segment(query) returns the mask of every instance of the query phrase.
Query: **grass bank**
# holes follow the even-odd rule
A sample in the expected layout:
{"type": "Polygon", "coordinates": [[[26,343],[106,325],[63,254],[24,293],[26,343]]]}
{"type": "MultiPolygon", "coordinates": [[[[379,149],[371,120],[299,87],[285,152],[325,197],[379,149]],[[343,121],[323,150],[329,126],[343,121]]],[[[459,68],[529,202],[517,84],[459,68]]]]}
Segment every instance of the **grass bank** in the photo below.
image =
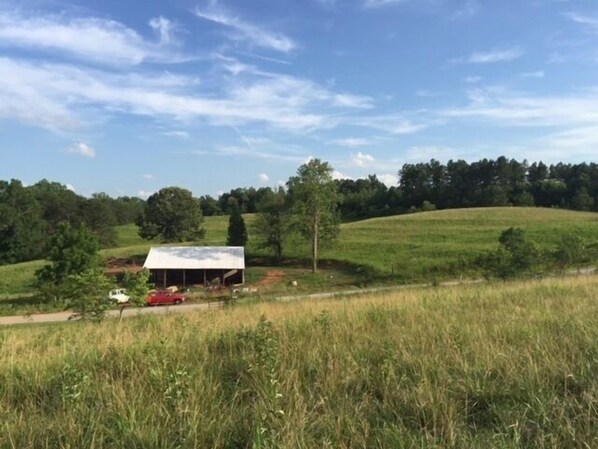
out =
{"type": "Polygon", "coordinates": [[[80,323],[0,330],[0,448],[37,447],[247,448],[251,447],[306,448],[449,448],[598,448],[598,303],[598,281],[595,277],[518,283],[415,290],[353,299],[254,304],[185,316],[145,317],[96,325],[80,323]]]}

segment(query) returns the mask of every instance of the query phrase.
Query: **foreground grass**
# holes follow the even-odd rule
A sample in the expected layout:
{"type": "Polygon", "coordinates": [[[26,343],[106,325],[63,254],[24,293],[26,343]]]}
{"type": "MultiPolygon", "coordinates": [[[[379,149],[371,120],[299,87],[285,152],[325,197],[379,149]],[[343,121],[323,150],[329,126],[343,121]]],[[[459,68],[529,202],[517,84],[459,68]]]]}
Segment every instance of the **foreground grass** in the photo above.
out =
{"type": "Polygon", "coordinates": [[[598,362],[598,278],[581,278],[527,283],[415,290],[388,295],[333,301],[257,304],[187,316],[147,317],[97,325],[74,323],[56,326],[4,329],[0,331],[0,447],[247,448],[251,447],[306,448],[447,448],[598,448],[598,362]]]}

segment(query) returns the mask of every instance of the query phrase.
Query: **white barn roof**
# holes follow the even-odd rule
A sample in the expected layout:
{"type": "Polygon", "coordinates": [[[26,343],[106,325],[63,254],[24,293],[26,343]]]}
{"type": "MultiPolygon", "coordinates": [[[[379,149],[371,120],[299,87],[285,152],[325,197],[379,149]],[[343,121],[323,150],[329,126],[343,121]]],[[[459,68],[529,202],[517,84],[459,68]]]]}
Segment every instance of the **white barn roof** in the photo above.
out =
{"type": "Polygon", "coordinates": [[[244,247],[152,247],[148,255],[144,264],[144,268],[151,269],[245,269],[244,247]]]}

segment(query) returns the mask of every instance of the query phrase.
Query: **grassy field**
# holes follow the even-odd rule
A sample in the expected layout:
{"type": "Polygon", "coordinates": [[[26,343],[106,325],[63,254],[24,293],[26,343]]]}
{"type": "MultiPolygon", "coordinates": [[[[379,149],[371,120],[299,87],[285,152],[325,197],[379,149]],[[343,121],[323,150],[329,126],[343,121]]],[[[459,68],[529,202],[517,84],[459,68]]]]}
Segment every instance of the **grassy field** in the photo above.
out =
{"type": "MultiPolygon", "coordinates": [[[[539,208],[487,208],[438,211],[360,221],[341,225],[340,237],[334,246],[322,251],[322,257],[330,272],[324,272],[340,282],[304,278],[302,285],[315,291],[377,283],[406,283],[440,281],[462,276],[475,277],[480,275],[473,262],[483,252],[496,246],[500,232],[511,226],[521,227],[546,251],[552,250],[565,233],[579,233],[589,242],[598,242],[598,214],[539,208]]],[[[32,294],[35,270],[41,266],[41,261],[11,266],[0,267],[0,313],[9,313],[14,307],[5,308],[7,299],[18,306],[17,296],[32,294]]],[[[137,234],[136,225],[117,227],[118,247],[101,251],[104,259],[137,257],[143,259],[151,246],[160,243],[143,241],[137,234]]],[[[205,218],[206,238],[201,244],[212,245],[225,245],[228,216],[205,218]]],[[[309,247],[305,242],[294,241],[287,244],[286,253],[289,261],[279,269],[286,270],[308,265],[309,247]]],[[[249,240],[247,251],[250,258],[268,255],[262,250],[257,250],[251,238],[251,227],[249,226],[249,240]]],[[[248,278],[259,283],[259,276],[265,270],[256,270],[248,269],[248,278]]],[[[252,217],[246,215],[246,223],[250,225],[252,217]]]]}
{"type": "Polygon", "coordinates": [[[99,325],[80,323],[0,329],[0,448],[26,448],[334,448],[598,448],[598,281],[597,277],[504,284],[405,290],[399,293],[338,300],[246,304],[218,311],[166,317],[147,316],[123,321],[107,321],[99,325]]]}
{"type": "Polygon", "coordinates": [[[481,208],[438,211],[360,221],[343,225],[338,244],[322,253],[323,257],[372,267],[382,273],[395,273],[397,279],[406,282],[435,278],[444,279],[461,275],[477,275],[476,271],[471,269],[471,262],[485,251],[496,247],[501,232],[512,226],[523,228],[531,239],[538,243],[541,249],[549,251],[553,249],[565,233],[579,233],[587,242],[598,242],[598,214],[539,208],[481,208]]]}

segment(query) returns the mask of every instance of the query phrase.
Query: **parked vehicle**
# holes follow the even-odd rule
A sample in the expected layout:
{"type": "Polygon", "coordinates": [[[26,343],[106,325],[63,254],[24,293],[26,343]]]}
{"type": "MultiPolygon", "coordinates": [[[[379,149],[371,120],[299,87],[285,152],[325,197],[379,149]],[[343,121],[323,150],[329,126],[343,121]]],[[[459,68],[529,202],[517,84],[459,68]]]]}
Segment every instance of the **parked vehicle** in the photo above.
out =
{"type": "Polygon", "coordinates": [[[124,304],[129,302],[130,298],[126,293],[126,289],[114,289],[109,292],[108,296],[108,300],[109,300],[118,304],[124,304]]]}
{"type": "Polygon", "coordinates": [[[158,291],[152,292],[148,295],[146,302],[147,306],[166,305],[177,305],[183,303],[186,299],[184,294],[179,292],[172,292],[167,290],[158,291]]]}

